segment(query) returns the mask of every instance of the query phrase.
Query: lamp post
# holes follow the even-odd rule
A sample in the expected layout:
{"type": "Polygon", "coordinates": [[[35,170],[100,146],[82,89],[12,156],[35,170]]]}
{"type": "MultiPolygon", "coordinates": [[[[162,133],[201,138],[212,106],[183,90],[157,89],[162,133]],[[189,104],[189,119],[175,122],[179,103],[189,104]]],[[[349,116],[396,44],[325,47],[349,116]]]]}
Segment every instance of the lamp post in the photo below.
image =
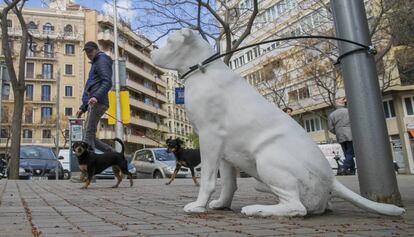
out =
{"type": "MultiPolygon", "coordinates": [[[[120,101],[120,88],[119,67],[119,60],[118,39],[118,30],[117,26],[118,24],[117,7],[116,0],[113,0],[113,4],[114,14],[113,18],[114,34],[114,54],[115,70],[114,69],[115,77],[115,84],[116,112],[115,133],[116,137],[122,140],[123,138],[123,130],[121,114],[120,101]]],[[[116,142],[116,149],[119,153],[120,152],[122,148],[120,144],[116,142]]]]}
{"type": "MultiPolygon", "coordinates": [[[[358,177],[360,184],[360,191],[363,196],[375,201],[398,204],[401,204],[401,197],[399,192],[395,173],[393,169],[393,165],[390,142],[386,125],[385,118],[374,57],[366,52],[360,51],[348,55],[341,60],[345,88],[347,96],[351,126],[358,170],[358,177]]],[[[363,0],[331,0],[335,26],[337,37],[355,41],[367,45],[371,45],[369,34],[368,24],[363,0]]],[[[356,46],[343,42],[339,42],[339,48],[341,54],[354,50],[356,46]]]]}

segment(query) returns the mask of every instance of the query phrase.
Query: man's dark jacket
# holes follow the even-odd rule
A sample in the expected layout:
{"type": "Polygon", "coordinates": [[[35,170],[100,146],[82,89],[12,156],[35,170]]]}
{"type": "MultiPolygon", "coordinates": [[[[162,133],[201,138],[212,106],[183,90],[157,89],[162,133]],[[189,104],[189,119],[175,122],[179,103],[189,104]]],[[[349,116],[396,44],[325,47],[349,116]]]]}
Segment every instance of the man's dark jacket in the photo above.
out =
{"type": "Polygon", "coordinates": [[[98,52],[94,59],[92,60],[92,64],[87,82],[86,82],[82,98],[82,104],[80,108],[83,112],[86,112],[88,107],[88,102],[90,98],[94,97],[97,99],[98,103],[109,106],[108,93],[112,86],[112,60],[109,56],[102,52],[98,52]]]}

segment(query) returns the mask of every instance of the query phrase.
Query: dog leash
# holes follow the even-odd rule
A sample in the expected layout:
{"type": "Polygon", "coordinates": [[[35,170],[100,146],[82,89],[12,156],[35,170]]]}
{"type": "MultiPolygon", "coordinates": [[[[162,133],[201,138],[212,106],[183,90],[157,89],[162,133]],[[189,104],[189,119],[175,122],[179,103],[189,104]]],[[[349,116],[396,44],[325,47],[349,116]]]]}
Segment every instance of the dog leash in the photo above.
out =
{"type": "MultiPolygon", "coordinates": [[[[147,137],[149,139],[161,145],[163,145],[165,144],[161,143],[158,141],[150,137],[145,134],[142,133],[138,131],[135,131],[139,134],[138,135],[147,137]]],[[[121,123],[124,127],[128,127],[124,125],[123,125],[122,121],[118,120],[118,119],[111,115],[106,112],[105,113],[106,115],[112,118],[117,122],[121,123]]]]}
{"type": "Polygon", "coordinates": [[[252,44],[221,54],[217,53],[211,56],[202,62],[188,68],[190,69],[182,75],[178,76],[185,82],[185,78],[191,73],[198,69],[204,73],[205,71],[205,66],[210,63],[218,59],[228,55],[245,49],[264,44],[282,41],[285,41],[299,39],[320,39],[333,40],[345,42],[359,46],[359,48],[354,49],[344,53],[338,57],[334,65],[340,64],[343,58],[357,52],[362,51],[367,51],[367,53],[373,55],[377,54],[377,51],[374,45],[366,45],[350,40],[340,38],[336,37],[326,36],[291,36],[293,37],[288,37],[275,39],[264,41],[258,43],[252,44]]]}

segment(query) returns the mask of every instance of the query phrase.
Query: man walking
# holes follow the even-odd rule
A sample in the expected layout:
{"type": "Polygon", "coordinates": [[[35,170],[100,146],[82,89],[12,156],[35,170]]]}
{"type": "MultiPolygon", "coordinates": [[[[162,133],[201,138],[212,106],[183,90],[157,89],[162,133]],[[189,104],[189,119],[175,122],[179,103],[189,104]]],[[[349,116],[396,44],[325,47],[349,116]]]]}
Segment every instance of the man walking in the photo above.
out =
{"type": "Polygon", "coordinates": [[[328,121],[328,125],[329,131],[336,135],[336,140],[340,143],[345,156],[345,160],[342,168],[338,173],[346,175],[355,175],[355,170],[354,153],[352,140],[352,136],[348,110],[345,106],[346,106],[346,98],[344,98],[337,102],[337,109],[329,115],[328,121]]]}
{"type": "Polygon", "coordinates": [[[84,141],[89,144],[89,148],[94,151],[96,146],[103,151],[113,151],[112,147],[96,138],[97,127],[101,118],[107,110],[109,106],[108,93],[112,86],[112,59],[103,52],[99,50],[98,45],[94,42],[89,42],[85,43],[84,50],[92,65],[89,74],[87,81],[84,88],[82,99],[82,103],[76,115],[79,119],[84,113],[88,112],[87,118],[85,122],[85,130],[84,141]]]}
{"type": "MultiPolygon", "coordinates": [[[[96,147],[102,151],[106,152],[115,150],[110,146],[96,138],[97,127],[100,120],[107,110],[109,105],[108,93],[112,86],[112,59],[103,52],[99,50],[98,45],[94,42],[89,42],[85,43],[84,50],[88,58],[92,63],[88,78],[85,85],[82,97],[82,104],[76,114],[79,119],[84,113],[88,112],[84,127],[84,134],[83,141],[89,144],[90,151],[94,152],[96,147]]],[[[86,167],[79,166],[82,173],[80,178],[72,178],[73,183],[82,181],[86,171],[86,167]]]]}

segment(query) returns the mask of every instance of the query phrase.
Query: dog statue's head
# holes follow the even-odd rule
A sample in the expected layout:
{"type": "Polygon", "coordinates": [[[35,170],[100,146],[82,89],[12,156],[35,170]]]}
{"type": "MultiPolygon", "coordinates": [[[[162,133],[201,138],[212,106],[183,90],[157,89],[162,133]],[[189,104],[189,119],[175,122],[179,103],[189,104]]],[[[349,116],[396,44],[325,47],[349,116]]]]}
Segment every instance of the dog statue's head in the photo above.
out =
{"type": "Polygon", "coordinates": [[[154,64],[160,67],[168,69],[176,70],[182,73],[186,71],[190,67],[203,61],[209,57],[214,54],[214,52],[208,43],[202,38],[198,32],[193,30],[187,29],[181,29],[171,34],[168,38],[165,46],[159,49],[153,51],[151,56],[154,64]]]}
{"type": "Polygon", "coordinates": [[[167,139],[166,141],[167,147],[167,151],[168,153],[173,152],[173,153],[181,149],[181,145],[183,144],[183,141],[178,138],[174,139],[167,139]]]}
{"type": "Polygon", "coordinates": [[[81,141],[75,141],[72,146],[72,150],[73,150],[75,154],[78,158],[81,157],[88,152],[89,145],[88,144],[88,143],[81,141]]]}

